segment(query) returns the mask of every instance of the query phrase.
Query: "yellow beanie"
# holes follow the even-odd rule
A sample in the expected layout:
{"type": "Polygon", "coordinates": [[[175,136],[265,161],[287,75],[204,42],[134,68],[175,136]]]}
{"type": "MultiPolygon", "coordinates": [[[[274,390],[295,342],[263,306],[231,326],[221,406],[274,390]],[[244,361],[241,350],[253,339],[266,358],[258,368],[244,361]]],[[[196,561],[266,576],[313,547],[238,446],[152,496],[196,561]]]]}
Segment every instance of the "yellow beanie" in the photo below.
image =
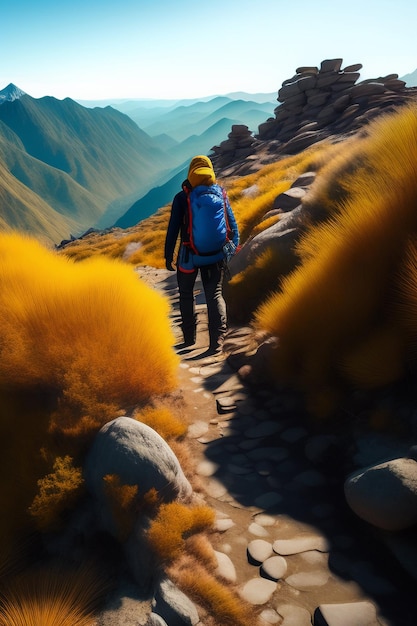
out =
{"type": "Polygon", "coordinates": [[[206,156],[202,155],[198,155],[193,158],[190,164],[187,177],[192,187],[195,187],[199,185],[207,185],[209,186],[215,183],[215,173],[210,159],[206,156]]]}

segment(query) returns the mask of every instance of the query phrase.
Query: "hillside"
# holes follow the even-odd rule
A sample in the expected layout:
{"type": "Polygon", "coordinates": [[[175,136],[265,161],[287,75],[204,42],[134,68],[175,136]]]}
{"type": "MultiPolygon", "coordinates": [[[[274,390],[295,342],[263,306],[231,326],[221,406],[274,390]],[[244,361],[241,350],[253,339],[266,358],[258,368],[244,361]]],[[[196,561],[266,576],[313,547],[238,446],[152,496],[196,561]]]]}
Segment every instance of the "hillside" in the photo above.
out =
{"type": "Polygon", "coordinates": [[[0,106],[0,159],[3,170],[8,173],[0,183],[3,202],[3,220],[8,226],[20,228],[53,241],[81,231],[91,226],[117,203],[119,213],[151,185],[160,169],[166,166],[167,158],[146,133],[139,129],[129,117],[109,107],[104,109],[87,109],[68,98],[62,101],[49,97],[34,99],[26,94],[11,101],[5,99],[0,106]],[[11,212],[14,218],[10,221],[7,217],[11,212]],[[16,219],[16,211],[21,217],[16,219]]]}

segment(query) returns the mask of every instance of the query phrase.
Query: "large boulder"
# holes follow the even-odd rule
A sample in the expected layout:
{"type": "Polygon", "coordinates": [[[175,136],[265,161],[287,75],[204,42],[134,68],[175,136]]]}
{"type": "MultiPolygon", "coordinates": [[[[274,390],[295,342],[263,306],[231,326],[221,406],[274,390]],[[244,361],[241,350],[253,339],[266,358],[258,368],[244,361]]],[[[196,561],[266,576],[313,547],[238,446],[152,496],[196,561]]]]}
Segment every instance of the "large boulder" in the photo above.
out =
{"type": "Polygon", "coordinates": [[[87,455],[84,467],[84,476],[87,487],[96,502],[100,522],[103,528],[112,534],[116,532],[106,496],[104,477],[108,475],[117,475],[122,485],[137,485],[139,494],[144,494],[154,487],[162,499],[167,502],[178,498],[187,500],[192,497],[192,487],[185,476],[177,459],[169,446],[159,434],[148,426],[132,418],[121,416],[103,426],[96,436],[92,446],[87,455]]]}
{"type": "Polygon", "coordinates": [[[347,502],[353,511],[364,520],[377,527],[389,531],[398,531],[413,526],[417,521],[417,462],[409,458],[396,458],[356,472],[345,481],[345,495],[347,502]]]}

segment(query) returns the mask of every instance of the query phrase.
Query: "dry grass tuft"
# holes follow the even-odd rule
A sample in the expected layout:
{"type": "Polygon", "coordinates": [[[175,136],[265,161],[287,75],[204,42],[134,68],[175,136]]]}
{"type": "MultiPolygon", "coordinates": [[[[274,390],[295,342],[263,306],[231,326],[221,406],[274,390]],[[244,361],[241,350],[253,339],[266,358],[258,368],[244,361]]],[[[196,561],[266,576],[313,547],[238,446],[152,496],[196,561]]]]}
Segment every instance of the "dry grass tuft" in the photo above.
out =
{"type": "Polygon", "coordinates": [[[190,507],[178,502],[173,502],[166,504],[162,504],[155,519],[152,522],[148,534],[148,540],[155,553],[162,562],[170,563],[180,556],[184,549],[186,538],[192,535],[212,528],[215,517],[214,511],[206,506],[196,506],[190,507]]]}
{"type": "Polygon", "coordinates": [[[258,623],[256,611],[248,604],[243,601],[234,590],[223,582],[218,580],[201,565],[192,558],[186,556],[182,561],[182,566],[171,571],[171,575],[177,585],[189,595],[194,601],[205,609],[213,620],[213,624],[225,626],[254,626],[258,623]]]}
{"type": "Polygon", "coordinates": [[[68,456],[56,458],[53,467],[53,472],[38,481],[39,492],[35,497],[32,504],[29,508],[30,514],[36,519],[37,525],[41,530],[51,530],[59,523],[62,513],[71,509],[77,501],[83,492],[84,482],[82,476],[82,468],[74,466],[72,458],[68,456]]]}
{"type": "Polygon", "coordinates": [[[156,408],[150,407],[145,407],[145,408],[135,411],[133,417],[138,421],[147,425],[153,429],[168,442],[173,439],[180,439],[187,433],[187,426],[173,415],[169,409],[165,407],[156,408]]]}
{"type": "Polygon", "coordinates": [[[69,571],[56,568],[29,571],[9,581],[6,587],[2,590],[0,600],[0,626],[93,626],[95,622],[94,613],[101,598],[107,589],[107,584],[94,568],[90,566],[84,566],[76,570],[69,571]]]}
{"type": "Polygon", "coordinates": [[[410,234],[417,231],[417,215],[415,210],[417,195],[417,112],[415,107],[405,107],[397,113],[380,118],[369,127],[368,137],[351,145],[344,170],[343,195],[339,194],[340,181],[337,177],[341,167],[336,158],[333,171],[329,165],[328,175],[330,180],[332,170],[337,190],[330,185],[323,192],[333,210],[331,219],[308,230],[298,248],[302,264],[283,280],[281,291],[267,300],[259,309],[256,316],[258,327],[280,338],[280,348],[277,352],[276,376],[311,391],[315,387],[327,387],[346,375],[346,368],[339,366],[352,346],[356,346],[356,357],[349,360],[349,380],[374,387],[396,379],[403,372],[404,354],[400,335],[372,337],[373,329],[392,324],[394,283],[402,263],[410,234]],[[385,349],[388,357],[385,368],[375,368],[378,358],[385,359],[385,349]],[[364,343],[361,349],[358,344],[358,337],[364,343]]]}

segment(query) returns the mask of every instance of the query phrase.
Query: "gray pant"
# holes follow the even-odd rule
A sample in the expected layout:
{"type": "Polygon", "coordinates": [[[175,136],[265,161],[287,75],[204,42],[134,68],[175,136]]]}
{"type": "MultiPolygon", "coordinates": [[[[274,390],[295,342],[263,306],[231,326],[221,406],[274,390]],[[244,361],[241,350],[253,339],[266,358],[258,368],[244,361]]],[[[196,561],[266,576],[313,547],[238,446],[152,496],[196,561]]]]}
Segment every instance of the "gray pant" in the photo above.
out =
{"type": "Polygon", "coordinates": [[[226,306],[223,295],[224,262],[221,261],[216,263],[201,267],[191,272],[184,273],[178,270],[177,277],[179,292],[179,298],[180,310],[182,321],[182,328],[185,342],[188,343],[195,341],[196,329],[196,316],[195,311],[194,288],[199,269],[203,287],[207,306],[210,349],[216,348],[226,332],[227,324],[227,317],[226,306]]]}

